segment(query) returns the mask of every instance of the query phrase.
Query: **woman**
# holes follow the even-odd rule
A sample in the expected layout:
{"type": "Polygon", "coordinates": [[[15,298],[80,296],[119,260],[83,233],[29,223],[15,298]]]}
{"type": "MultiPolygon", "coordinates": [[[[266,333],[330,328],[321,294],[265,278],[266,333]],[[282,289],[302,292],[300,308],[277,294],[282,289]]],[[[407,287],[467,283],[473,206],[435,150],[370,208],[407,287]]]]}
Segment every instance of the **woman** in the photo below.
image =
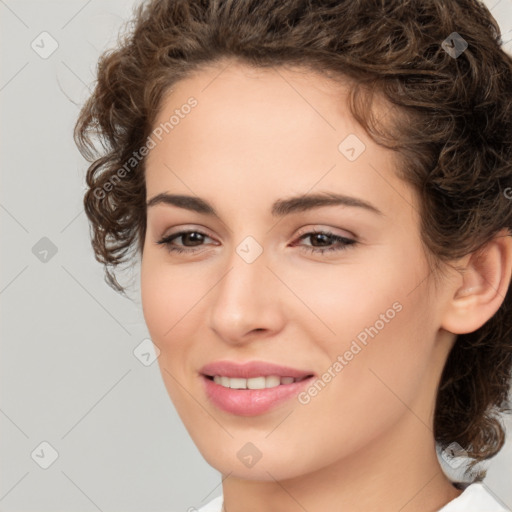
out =
{"type": "Polygon", "coordinates": [[[93,229],[92,246],[111,286],[124,293],[113,272],[118,264],[140,256],[142,306],[147,327],[160,355],[158,359],[165,386],[187,430],[207,462],[223,474],[223,495],[200,509],[204,511],[407,511],[506,510],[485,488],[473,466],[497,453],[505,440],[499,414],[506,409],[512,364],[511,274],[512,270],[512,59],[502,51],[497,23],[479,1],[271,0],[153,0],[142,5],[135,14],[133,30],[99,61],[97,86],[82,111],[74,134],[81,150],[90,160],[84,204],[93,229]],[[463,455],[468,463],[465,477],[452,482],[440,467],[436,446],[448,464],[463,455]]]}

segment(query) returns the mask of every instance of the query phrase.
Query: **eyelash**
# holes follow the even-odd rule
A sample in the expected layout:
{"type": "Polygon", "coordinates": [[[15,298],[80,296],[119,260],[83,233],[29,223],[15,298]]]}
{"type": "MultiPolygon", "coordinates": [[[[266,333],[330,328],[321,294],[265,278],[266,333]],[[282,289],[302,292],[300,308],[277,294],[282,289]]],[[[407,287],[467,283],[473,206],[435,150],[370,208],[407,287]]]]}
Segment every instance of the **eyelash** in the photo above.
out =
{"type": "MultiPolygon", "coordinates": [[[[300,240],[319,234],[327,236],[334,242],[338,242],[344,244],[338,247],[333,246],[324,248],[309,246],[299,246],[311,253],[318,254],[322,254],[326,252],[346,250],[349,247],[357,244],[355,240],[340,236],[327,231],[313,231],[303,234],[297,239],[300,240]]],[[[173,240],[187,234],[194,233],[210,238],[208,235],[198,230],[189,230],[187,231],[182,231],[163,238],[156,243],[159,244],[164,245],[169,252],[178,253],[193,253],[197,251],[192,248],[184,248],[170,244],[173,240]]]]}

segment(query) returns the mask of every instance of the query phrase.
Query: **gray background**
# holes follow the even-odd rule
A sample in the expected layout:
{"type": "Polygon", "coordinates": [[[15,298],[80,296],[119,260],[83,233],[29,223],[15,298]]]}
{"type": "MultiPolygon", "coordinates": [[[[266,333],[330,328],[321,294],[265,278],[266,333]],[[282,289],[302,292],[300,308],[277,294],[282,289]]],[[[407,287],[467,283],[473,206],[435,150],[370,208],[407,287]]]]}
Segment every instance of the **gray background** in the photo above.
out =
{"type": "MultiPolygon", "coordinates": [[[[221,492],[220,475],[204,461],[187,434],[166,393],[156,362],[146,367],[132,351],[148,336],[143,320],[137,286],[138,275],[133,273],[132,302],[117,294],[104,283],[102,266],[94,260],[89,240],[89,228],[82,207],[86,164],[75,148],[72,138],[73,123],[94,79],[95,64],[101,51],[115,43],[117,31],[129,17],[135,2],[116,0],[76,0],[44,1],[0,0],[0,59],[1,158],[0,217],[2,231],[0,289],[1,338],[0,467],[0,511],[183,511],[206,502],[221,492]],[[47,442],[58,452],[58,458],[46,470],[40,466],[51,461],[51,450],[40,443],[47,442]],[[47,57],[54,43],[59,47],[47,57]],[[45,30],[51,36],[39,36],[45,30]]],[[[500,455],[490,462],[486,486],[512,509],[512,442],[510,438],[500,455]]],[[[512,51],[512,0],[493,0],[486,2],[501,25],[506,48],[512,51]]]]}

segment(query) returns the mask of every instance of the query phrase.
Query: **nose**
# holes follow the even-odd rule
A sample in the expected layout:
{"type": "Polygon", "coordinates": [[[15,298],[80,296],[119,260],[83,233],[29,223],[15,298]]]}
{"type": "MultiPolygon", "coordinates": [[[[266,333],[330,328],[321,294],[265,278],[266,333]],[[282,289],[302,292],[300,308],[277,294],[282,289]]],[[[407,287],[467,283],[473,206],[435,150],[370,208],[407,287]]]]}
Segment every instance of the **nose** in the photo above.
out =
{"type": "Polygon", "coordinates": [[[250,262],[245,261],[237,252],[233,251],[222,277],[212,292],[210,315],[210,328],[224,341],[231,344],[242,344],[247,343],[257,338],[265,338],[275,334],[282,330],[285,324],[284,307],[281,301],[282,295],[282,284],[267,266],[268,262],[265,251],[254,261],[250,262]]]}

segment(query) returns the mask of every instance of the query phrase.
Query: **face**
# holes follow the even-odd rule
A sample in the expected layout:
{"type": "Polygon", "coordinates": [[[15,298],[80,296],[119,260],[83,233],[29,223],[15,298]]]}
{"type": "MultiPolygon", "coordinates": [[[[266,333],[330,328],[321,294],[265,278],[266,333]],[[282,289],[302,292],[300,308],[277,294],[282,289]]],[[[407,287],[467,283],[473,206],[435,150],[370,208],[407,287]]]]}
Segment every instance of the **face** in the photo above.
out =
{"type": "MultiPolygon", "coordinates": [[[[147,209],[147,229],[141,268],[141,290],[144,316],[153,341],[160,350],[159,363],[165,386],[187,430],[206,460],[221,472],[246,479],[285,479],[309,473],[386,443],[397,430],[406,436],[415,436],[411,410],[427,424],[431,419],[435,388],[444,357],[439,339],[442,288],[434,288],[420,238],[417,198],[411,189],[396,176],[396,155],[374,143],[351,117],[345,102],[347,89],[314,73],[297,69],[255,70],[234,63],[204,70],[178,83],[167,96],[155,123],[155,143],[146,161],[147,201],[161,195],[147,209]],[[308,379],[263,390],[237,389],[241,381],[224,379],[218,384],[203,375],[205,365],[225,360],[240,365],[256,361],[294,368],[308,379]],[[262,463],[250,464],[246,455],[261,457],[262,463]],[[170,196],[190,196],[189,201],[170,196]]],[[[256,369],[256,375],[286,377],[287,371],[256,369]]],[[[234,370],[222,368],[209,373],[236,377],[234,370]]],[[[375,113],[383,116],[387,109],[382,105],[375,113]]],[[[272,386],[273,379],[262,379],[272,386]]]]}

